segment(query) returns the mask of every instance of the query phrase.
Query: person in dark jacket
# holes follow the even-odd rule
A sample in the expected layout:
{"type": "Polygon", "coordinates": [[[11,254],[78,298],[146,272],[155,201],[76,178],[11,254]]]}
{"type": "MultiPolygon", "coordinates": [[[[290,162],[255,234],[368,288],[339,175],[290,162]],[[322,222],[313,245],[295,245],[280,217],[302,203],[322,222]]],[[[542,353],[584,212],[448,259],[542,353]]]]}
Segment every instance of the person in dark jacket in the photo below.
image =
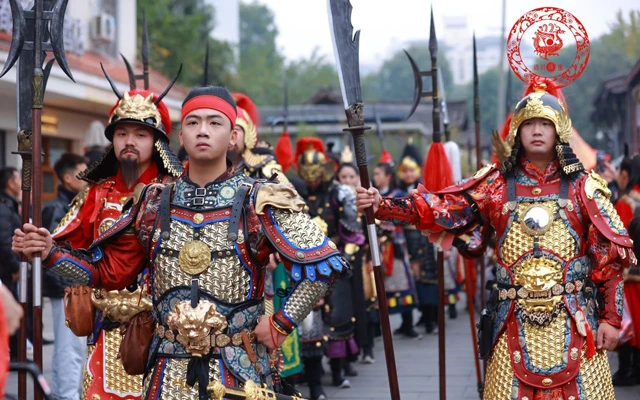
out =
{"type": "Polygon", "coordinates": [[[4,285],[8,287],[12,292],[15,292],[19,269],[19,257],[11,251],[11,240],[14,230],[21,227],[21,219],[19,211],[19,203],[18,199],[21,194],[21,177],[16,168],[12,167],[0,168],[0,275],[0,279],[4,285]]]}
{"type": "MultiPolygon", "coordinates": [[[[19,203],[18,199],[21,194],[21,176],[15,167],[5,167],[0,170],[0,279],[3,285],[17,298],[17,283],[19,276],[19,271],[20,261],[18,255],[12,252],[11,247],[11,241],[15,229],[21,228],[21,219],[19,209],[19,203]]],[[[12,335],[10,343],[10,353],[13,360],[17,355],[17,335],[12,335]]]]}
{"type": "MultiPolygon", "coordinates": [[[[79,395],[80,384],[82,377],[82,369],[84,357],[85,338],[78,337],[65,325],[64,304],[63,298],[66,287],[73,286],[71,282],[54,273],[45,270],[43,275],[42,295],[50,298],[52,308],[55,344],[52,362],[52,389],[57,399],[77,399],[79,395]]],[[[62,219],[69,211],[76,196],[85,188],[86,182],[77,178],[78,174],[87,168],[87,158],[73,153],[64,153],[54,165],[54,169],[58,178],[59,183],[57,191],[57,197],[46,204],[42,212],[43,227],[53,232],[62,219]]]]}

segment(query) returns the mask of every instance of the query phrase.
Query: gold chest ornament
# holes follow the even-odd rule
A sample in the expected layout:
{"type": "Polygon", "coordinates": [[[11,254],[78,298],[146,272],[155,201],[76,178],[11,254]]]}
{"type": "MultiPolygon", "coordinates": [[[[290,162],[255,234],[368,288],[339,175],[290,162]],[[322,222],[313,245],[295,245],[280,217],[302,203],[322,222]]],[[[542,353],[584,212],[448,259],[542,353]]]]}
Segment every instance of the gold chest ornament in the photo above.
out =
{"type": "Polygon", "coordinates": [[[207,245],[201,241],[197,240],[193,240],[188,242],[187,242],[179,252],[178,263],[182,271],[190,275],[197,275],[207,270],[211,261],[211,253],[207,245]]]}
{"type": "MultiPolygon", "coordinates": [[[[520,217],[511,225],[502,248],[503,259],[507,263],[513,265],[514,284],[522,287],[518,291],[518,305],[526,312],[548,321],[548,316],[556,309],[562,298],[563,263],[543,253],[536,256],[532,251],[537,247],[541,252],[546,249],[551,249],[560,255],[562,259],[568,260],[575,253],[576,243],[566,226],[558,216],[559,202],[552,201],[529,203],[519,203],[514,211],[520,217]]],[[[513,299],[514,292],[507,296],[513,299]]]]}

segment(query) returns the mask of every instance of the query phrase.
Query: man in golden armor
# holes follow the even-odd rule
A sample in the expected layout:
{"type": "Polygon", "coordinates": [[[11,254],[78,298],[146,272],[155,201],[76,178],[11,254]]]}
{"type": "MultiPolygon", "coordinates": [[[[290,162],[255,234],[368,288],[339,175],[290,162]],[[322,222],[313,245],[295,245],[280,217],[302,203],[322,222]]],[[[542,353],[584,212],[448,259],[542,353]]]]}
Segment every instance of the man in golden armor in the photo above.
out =
{"type": "MultiPolygon", "coordinates": [[[[105,130],[105,135],[112,145],[101,159],[80,174],[80,178],[91,184],[72,201],[69,211],[52,235],[56,243],[78,249],[87,248],[120,217],[124,203],[132,194],[136,185],[157,182],[170,182],[182,173],[182,165],[169,148],[169,134],[171,130],[171,122],[168,109],[162,101],[168,90],[161,97],[146,90],[131,90],[122,94],[117,92],[118,100],[109,113],[109,124],[105,130]]],[[[149,309],[151,304],[137,287],[135,279],[130,282],[133,290],[109,291],[93,288],[92,301],[96,309],[95,315],[85,316],[94,320],[93,331],[88,334],[88,357],[83,380],[83,399],[140,399],[142,394],[142,376],[131,376],[126,373],[118,356],[121,339],[119,326],[144,309],[149,309]]],[[[22,247],[14,241],[14,252],[22,247]]]]}
{"type": "Polygon", "coordinates": [[[247,175],[256,179],[267,179],[271,178],[273,174],[277,174],[277,182],[284,184],[290,184],[280,165],[271,150],[267,148],[257,147],[258,139],[258,133],[257,129],[259,121],[259,116],[257,108],[253,102],[247,95],[240,93],[234,93],[233,96],[237,106],[237,118],[235,122],[235,131],[237,136],[237,140],[235,144],[229,146],[229,157],[233,163],[236,171],[242,171],[247,175]]]}
{"type": "Polygon", "coordinates": [[[471,178],[434,194],[420,187],[408,197],[397,199],[380,198],[376,190],[359,188],[357,202],[360,210],[373,205],[377,218],[400,220],[416,225],[444,248],[450,246],[453,240],[478,229],[496,232],[497,272],[480,339],[481,351],[489,352],[484,395],[486,399],[498,400],[517,399],[525,400],[542,399],[615,399],[606,351],[615,349],[619,334],[623,304],[623,270],[636,262],[631,242],[610,201],[606,182],[593,172],[586,172],[569,145],[572,128],[561,93],[548,79],[532,82],[516,107],[508,138],[511,152],[499,169],[490,164],[471,178]]]}

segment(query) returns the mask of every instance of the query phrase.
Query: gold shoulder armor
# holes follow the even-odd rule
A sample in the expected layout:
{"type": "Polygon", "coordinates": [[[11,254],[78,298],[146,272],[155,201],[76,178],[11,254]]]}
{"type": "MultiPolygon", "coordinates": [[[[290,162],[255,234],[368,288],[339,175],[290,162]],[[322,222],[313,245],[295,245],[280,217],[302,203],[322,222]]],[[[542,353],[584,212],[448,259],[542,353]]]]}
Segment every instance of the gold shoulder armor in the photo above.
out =
{"type": "Polygon", "coordinates": [[[270,183],[265,183],[259,187],[255,201],[255,209],[257,214],[262,214],[265,207],[270,205],[282,209],[290,210],[296,212],[302,212],[306,204],[304,201],[293,188],[282,184],[270,183]]]}
{"type": "Polygon", "coordinates": [[[85,202],[91,185],[87,185],[71,200],[69,211],[65,215],[60,221],[52,233],[53,236],[60,231],[60,228],[66,226],[70,220],[74,218],[77,213],[79,209],[85,202]]]}
{"type": "Polygon", "coordinates": [[[259,166],[266,161],[269,156],[268,154],[257,154],[252,151],[247,149],[243,154],[242,157],[244,161],[248,168],[252,170],[259,166]]]}
{"type": "Polygon", "coordinates": [[[491,163],[492,164],[488,164],[483,167],[475,173],[472,179],[478,179],[482,177],[488,173],[491,169],[495,168],[495,164],[491,163]]]}
{"type": "Polygon", "coordinates": [[[593,199],[596,191],[600,191],[608,200],[611,196],[611,192],[608,188],[608,184],[602,177],[592,170],[586,179],[584,187],[585,192],[588,199],[593,199]]]}
{"type": "Polygon", "coordinates": [[[277,172],[277,181],[281,184],[287,185],[291,185],[290,182],[284,173],[280,164],[274,159],[272,159],[265,164],[262,168],[261,171],[264,177],[270,179],[273,174],[277,172]]]}

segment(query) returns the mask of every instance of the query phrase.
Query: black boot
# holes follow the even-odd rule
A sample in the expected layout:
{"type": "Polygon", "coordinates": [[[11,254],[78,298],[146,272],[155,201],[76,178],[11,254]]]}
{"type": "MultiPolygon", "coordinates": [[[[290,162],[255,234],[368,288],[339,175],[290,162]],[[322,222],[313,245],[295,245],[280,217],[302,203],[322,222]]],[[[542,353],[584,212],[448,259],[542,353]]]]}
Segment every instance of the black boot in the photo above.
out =
{"type": "Polygon", "coordinates": [[[322,357],[305,357],[303,360],[305,371],[305,378],[309,387],[310,395],[311,400],[326,400],[327,398],[323,390],[321,381],[322,367],[322,357]]]}
{"type": "Polygon", "coordinates": [[[617,372],[613,374],[612,380],[614,386],[632,386],[636,384],[636,377],[633,369],[632,368],[632,362],[633,348],[629,344],[625,344],[619,348],[618,352],[619,364],[619,368],[617,372]]]}
{"type": "Polygon", "coordinates": [[[330,364],[332,375],[332,385],[342,388],[350,388],[351,386],[350,381],[344,378],[343,371],[343,358],[330,358],[330,364]]]}
{"type": "Polygon", "coordinates": [[[427,323],[428,318],[427,313],[428,306],[422,306],[420,307],[421,315],[418,322],[415,325],[416,327],[422,325],[426,325],[427,323]]]}
{"type": "Polygon", "coordinates": [[[355,370],[351,362],[345,361],[343,365],[344,375],[347,377],[353,377],[358,376],[358,374],[357,370],[355,370]]]}
{"type": "Polygon", "coordinates": [[[448,305],[449,317],[451,319],[456,319],[457,317],[457,313],[456,304],[454,303],[448,305]]]}
{"type": "Polygon", "coordinates": [[[640,385],[640,349],[636,348],[637,347],[632,347],[632,366],[631,368],[632,372],[635,376],[635,383],[636,385],[640,385]]]}

